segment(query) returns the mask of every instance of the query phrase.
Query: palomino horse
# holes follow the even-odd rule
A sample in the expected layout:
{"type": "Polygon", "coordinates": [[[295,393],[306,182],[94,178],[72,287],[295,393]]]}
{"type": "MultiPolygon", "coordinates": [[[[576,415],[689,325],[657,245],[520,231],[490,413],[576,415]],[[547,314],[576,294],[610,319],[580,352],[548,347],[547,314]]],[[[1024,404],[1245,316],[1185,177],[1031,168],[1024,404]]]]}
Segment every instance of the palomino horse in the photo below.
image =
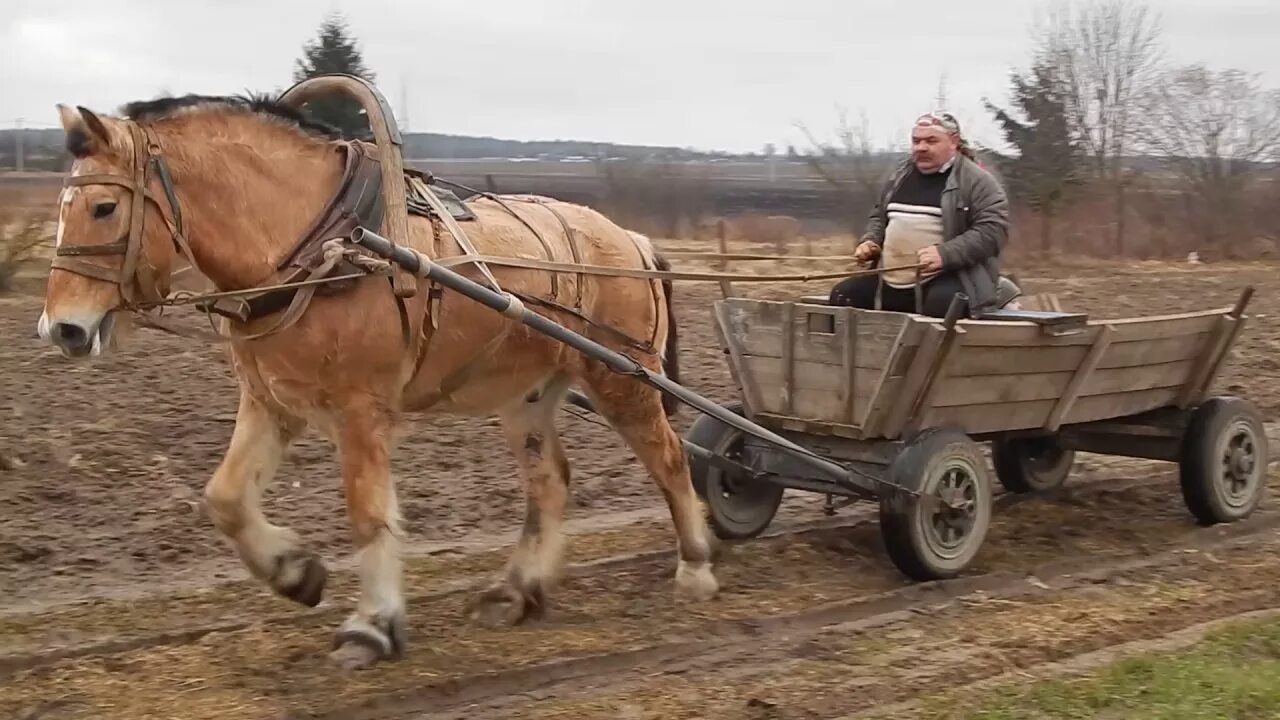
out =
{"type": "MultiPolygon", "coordinates": [[[[287,443],[310,425],[336,444],[359,565],[360,598],[338,631],[332,656],[342,667],[363,667],[401,655],[407,622],[401,588],[397,496],[389,475],[389,457],[405,413],[441,412],[498,417],[521,472],[527,501],[523,528],[504,573],[475,600],[471,614],[478,622],[513,624],[541,610],[563,564],[562,523],[570,472],[553,419],[569,388],[579,386],[645,465],[669,506],[677,537],[676,597],[706,601],[719,589],[712,568],[713,546],[678,437],[670,426],[660,393],[462,296],[419,285],[414,293],[395,292],[387,277],[369,274],[339,292],[315,293],[305,311],[283,330],[265,334],[281,317],[280,308],[231,325],[230,356],[240,389],[239,408],[228,450],[205,490],[210,517],[252,574],[285,597],[312,607],[320,601],[328,571],[292,530],[268,522],[260,507],[260,494],[275,472],[287,443]],[[465,366],[466,382],[444,394],[439,388],[465,366]]],[[[109,347],[117,315],[164,296],[178,262],[188,263],[222,292],[263,286],[322,213],[344,179],[344,142],[269,99],[187,97],[129,104],[119,117],[101,117],[83,108],[58,107],[74,162],[60,201],[55,258],[38,333],[69,357],[95,355],[109,347]]],[[[655,280],[494,268],[502,289],[555,304],[537,305],[556,320],[660,372],[672,368],[676,349],[669,286],[655,280]],[[596,332],[600,325],[649,342],[639,354],[615,333],[596,332]]],[[[475,199],[467,233],[480,254],[571,261],[624,268],[665,266],[645,240],[585,207],[543,199],[540,204],[475,199]]],[[[431,258],[462,252],[455,241],[422,213],[410,217],[411,245],[431,258]]]]}

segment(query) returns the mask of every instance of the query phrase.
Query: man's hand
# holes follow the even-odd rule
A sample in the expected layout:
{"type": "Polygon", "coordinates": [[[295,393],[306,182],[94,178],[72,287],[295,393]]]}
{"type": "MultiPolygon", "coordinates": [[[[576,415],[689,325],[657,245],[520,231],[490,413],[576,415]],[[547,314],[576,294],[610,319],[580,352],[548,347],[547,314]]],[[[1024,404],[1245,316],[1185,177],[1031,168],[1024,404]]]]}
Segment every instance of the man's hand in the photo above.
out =
{"type": "Polygon", "coordinates": [[[880,246],[872,240],[865,240],[856,247],[854,254],[854,260],[861,262],[866,262],[878,256],[880,252],[880,246]]]}
{"type": "Polygon", "coordinates": [[[943,262],[939,250],[934,244],[917,251],[917,262],[923,265],[922,272],[928,273],[942,270],[943,262]]]}

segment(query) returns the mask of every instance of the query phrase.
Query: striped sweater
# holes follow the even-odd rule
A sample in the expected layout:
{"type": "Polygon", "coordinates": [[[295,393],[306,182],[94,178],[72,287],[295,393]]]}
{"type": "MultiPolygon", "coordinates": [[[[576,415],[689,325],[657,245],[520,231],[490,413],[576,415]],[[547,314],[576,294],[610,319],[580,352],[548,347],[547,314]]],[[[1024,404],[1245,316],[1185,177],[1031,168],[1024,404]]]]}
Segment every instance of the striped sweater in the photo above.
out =
{"type": "MultiPolygon", "coordinates": [[[[890,199],[886,209],[888,222],[885,229],[882,266],[887,267],[917,264],[917,250],[943,242],[943,228],[941,208],[942,193],[951,169],[950,165],[941,172],[924,174],[913,168],[890,199]]],[[[897,288],[911,288],[915,282],[915,270],[900,270],[884,273],[885,284],[897,288]]],[[[922,282],[937,274],[924,275],[922,282]]]]}

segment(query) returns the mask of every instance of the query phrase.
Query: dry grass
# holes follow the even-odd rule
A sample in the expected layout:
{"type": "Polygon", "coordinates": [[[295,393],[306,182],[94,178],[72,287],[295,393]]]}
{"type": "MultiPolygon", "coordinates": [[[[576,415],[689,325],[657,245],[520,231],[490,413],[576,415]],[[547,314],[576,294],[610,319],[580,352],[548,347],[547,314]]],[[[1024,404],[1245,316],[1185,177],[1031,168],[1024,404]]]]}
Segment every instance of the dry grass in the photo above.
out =
{"type": "Polygon", "coordinates": [[[50,239],[51,212],[46,209],[13,205],[0,205],[0,293],[10,291],[15,277],[27,264],[41,256],[50,239]]]}

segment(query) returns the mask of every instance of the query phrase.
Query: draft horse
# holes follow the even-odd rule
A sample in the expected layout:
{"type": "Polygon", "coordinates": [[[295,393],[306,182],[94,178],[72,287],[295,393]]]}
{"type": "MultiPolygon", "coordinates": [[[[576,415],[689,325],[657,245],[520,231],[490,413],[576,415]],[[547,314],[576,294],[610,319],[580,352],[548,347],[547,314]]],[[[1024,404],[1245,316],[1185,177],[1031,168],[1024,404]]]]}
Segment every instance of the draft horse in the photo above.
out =
{"type": "MultiPolygon", "coordinates": [[[[553,420],[569,388],[580,388],[646,467],[669,506],[677,538],[676,598],[703,602],[718,593],[711,536],[690,480],[687,460],[659,390],[609,371],[603,365],[465,297],[428,286],[421,278],[405,293],[376,272],[346,281],[336,289],[277,289],[253,301],[245,314],[221,322],[240,396],[236,422],[225,456],[204,489],[210,516],[252,575],[286,598],[314,607],[321,599],[328,570],[292,529],[269,523],[260,506],[260,493],[271,480],[289,441],[311,426],[335,443],[359,568],[359,602],[337,631],[331,656],[344,668],[366,667],[404,653],[407,621],[401,586],[400,523],[388,462],[405,415],[439,413],[497,417],[520,470],[527,502],[524,524],[505,570],[472,604],[471,617],[485,624],[513,624],[541,611],[564,563],[562,522],[571,473],[553,420]],[[301,292],[310,294],[303,313],[290,310],[301,292]]],[[[69,358],[98,355],[118,343],[120,319],[163,302],[179,264],[188,264],[221,292],[270,286],[321,234],[322,216],[378,174],[360,171],[377,160],[373,145],[344,139],[269,97],[183,97],[131,103],[114,116],[58,105],[73,163],[59,200],[56,250],[37,332],[69,358]]],[[[649,278],[554,273],[518,268],[492,269],[503,289],[543,302],[529,306],[657,371],[674,375],[677,331],[668,283],[649,278]],[[641,353],[622,337],[648,339],[641,353]]],[[[485,196],[468,203],[476,218],[465,225],[477,253],[625,268],[666,267],[647,241],[587,207],[556,201],[508,202],[485,196]]],[[[463,254],[458,242],[428,212],[409,216],[410,245],[431,258],[463,254]]],[[[380,227],[365,198],[357,214],[371,230],[380,227]]]]}

